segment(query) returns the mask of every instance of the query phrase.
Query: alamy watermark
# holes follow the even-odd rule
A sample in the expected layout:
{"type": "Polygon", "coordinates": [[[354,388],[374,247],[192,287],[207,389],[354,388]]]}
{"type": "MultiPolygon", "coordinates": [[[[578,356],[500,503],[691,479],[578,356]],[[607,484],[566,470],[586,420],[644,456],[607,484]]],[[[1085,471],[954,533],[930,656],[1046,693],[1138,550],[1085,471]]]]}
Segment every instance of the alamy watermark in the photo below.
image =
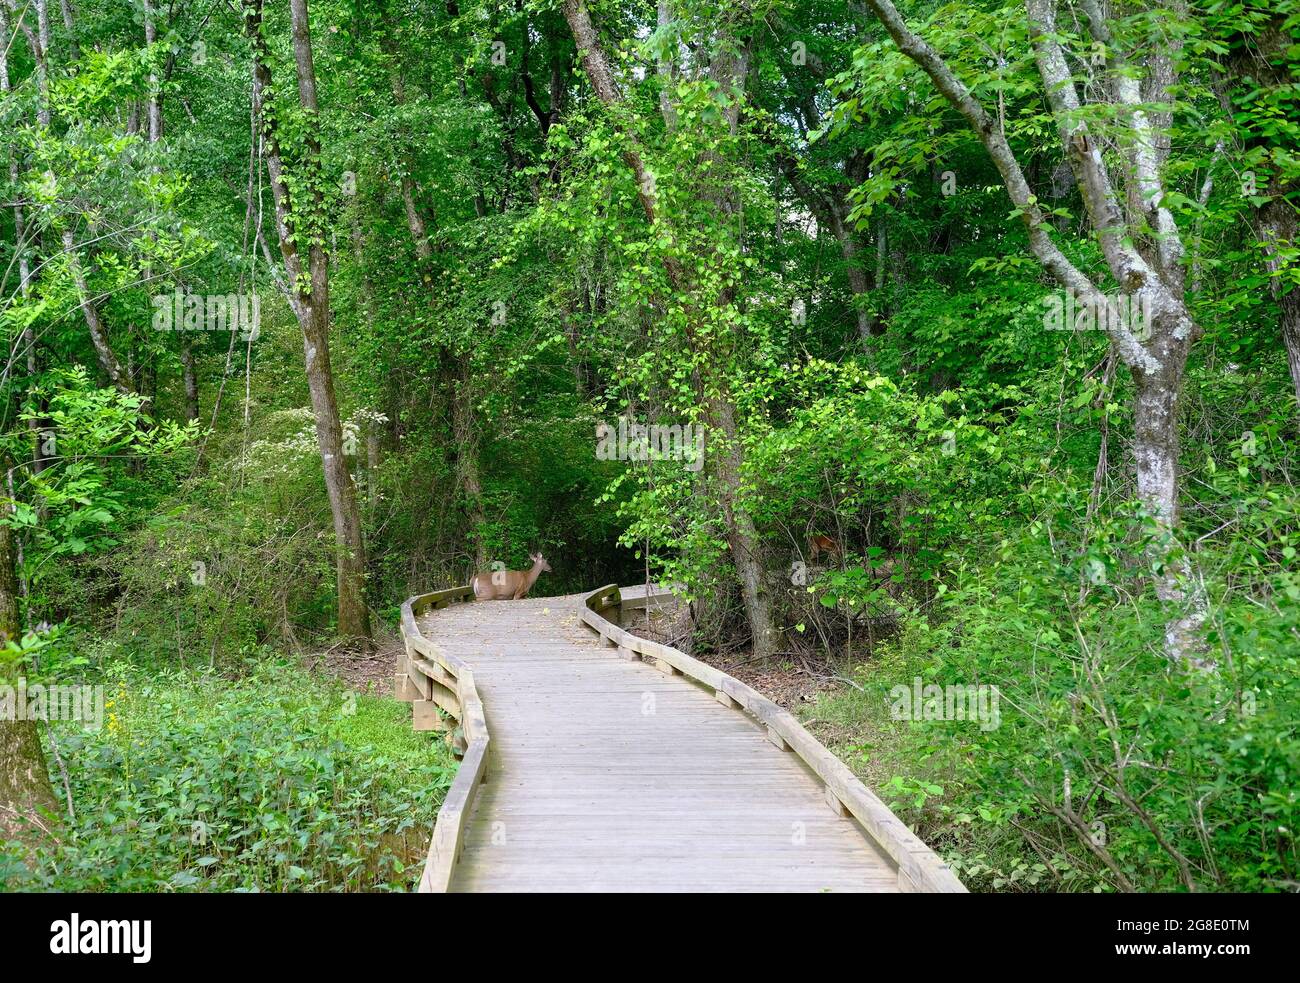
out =
{"type": "Polygon", "coordinates": [[[600,460],[639,461],[669,459],[684,461],[686,470],[699,473],[704,462],[704,428],[697,424],[641,424],[620,416],[617,428],[603,421],[596,426],[596,457],[600,460]]]}
{"type": "Polygon", "coordinates": [[[157,294],[150,300],[154,309],[153,328],[158,331],[194,331],[239,332],[244,341],[255,341],[260,333],[260,296],[257,292],[242,294],[208,294],[184,293],[179,288],[168,294],[157,294]]]}
{"type": "Polygon", "coordinates": [[[134,964],[148,964],[151,959],[152,920],[126,919],[81,919],[79,912],[72,912],[68,918],[54,920],[50,926],[49,951],[53,954],[84,955],[130,955],[134,964]]]}
{"type": "Polygon", "coordinates": [[[913,678],[911,687],[901,684],[890,689],[891,718],[895,720],[956,721],[969,720],[978,721],[981,731],[991,731],[1000,726],[1000,692],[996,685],[951,684],[944,686],[936,684],[924,684],[920,676],[913,678]]]}
{"type": "Polygon", "coordinates": [[[103,686],[50,684],[28,684],[24,678],[19,678],[16,685],[0,684],[0,719],[11,721],[79,721],[89,730],[97,732],[101,729],[104,717],[105,699],[103,686]]]}
{"type": "Polygon", "coordinates": [[[1069,289],[1050,293],[1041,299],[1044,306],[1043,323],[1045,329],[1051,331],[1110,331],[1121,327],[1126,329],[1140,341],[1148,340],[1151,335],[1151,308],[1149,294],[1136,295],[1115,293],[1094,298],[1081,296],[1069,289]]]}

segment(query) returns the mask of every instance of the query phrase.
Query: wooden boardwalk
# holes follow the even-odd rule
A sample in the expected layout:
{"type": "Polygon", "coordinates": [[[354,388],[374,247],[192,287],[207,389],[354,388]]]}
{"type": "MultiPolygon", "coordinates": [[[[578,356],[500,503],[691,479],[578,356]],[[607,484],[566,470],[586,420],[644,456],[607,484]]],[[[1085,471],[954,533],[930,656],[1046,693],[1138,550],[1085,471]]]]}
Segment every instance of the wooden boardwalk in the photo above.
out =
{"type": "MultiPolygon", "coordinates": [[[[763,725],[668,667],[620,657],[582,622],[583,596],[449,604],[411,619],[449,667],[469,666],[492,747],[481,766],[482,781],[448,807],[465,813],[438,823],[457,827],[431,848],[431,868],[442,848],[446,888],[454,891],[761,892],[780,891],[890,892],[899,890],[898,864],[843,810],[800,757],[774,744],[763,725]]],[[[445,679],[448,695],[457,690],[455,679],[445,679]]]]}

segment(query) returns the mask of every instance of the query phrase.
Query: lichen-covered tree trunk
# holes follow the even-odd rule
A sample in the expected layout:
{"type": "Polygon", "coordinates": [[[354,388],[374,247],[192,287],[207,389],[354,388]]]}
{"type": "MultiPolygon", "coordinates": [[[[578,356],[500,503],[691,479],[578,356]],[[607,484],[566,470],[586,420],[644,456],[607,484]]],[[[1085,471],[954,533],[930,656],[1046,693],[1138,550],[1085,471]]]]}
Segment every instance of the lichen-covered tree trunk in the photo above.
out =
{"type": "Polygon", "coordinates": [[[1155,593],[1169,611],[1165,624],[1165,651],[1194,664],[1203,665],[1201,631],[1207,616],[1204,596],[1188,557],[1178,539],[1179,442],[1177,417],[1182,381],[1180,369],[1186,358],[1167,358],[1165,372],[1137,376],[1134,409],[1134,437],[1133,446],[1137,494],[1153,525],[1155,540],[1150,551],[1160,567],[1154,578],[1155,593]]]}
{"type": "MultiPolygon", "coordinates": [[[[1084,5],[1089,39],[1106,52],[1103,95],[1116,119],[1123,123],[1120,133],[1122,199],[1100,142],[1090,133],[1057,26],[1056,0],[1026,0],[1026,15],[1037,68],[1082,200],[1111,276],[1143,311],[1145,324],[1138,326],[1053,242],[1049,217],[1042,211],[999,122],[995,120],[938,52],[911,30],[891,0],[865,0],[901,51],[921,67],[948,102],[966,118],[1002,177],[1007,192],[1028,232],[1030,250],[1043,268],[1105,321],[1114,353],[1130,371],[1136,388],[1134,457],[1137,495],[1158,526],[1152,554],[1156,595],[1167,604],[1166,652],[1171,659],[1202,665],[1200,628],[1206,617],[1204,593],[1196,587],[1190,559],[1178,538],[1178,402],[1188,356],[1199,332],[1184,301],[1184,244],[1163,190],[1162,157],[1139,87],[1140,69],[1114,41],[1100,4],[1084,5]],[[1126,215],[1120,202],[1127,201],[1134,214],[1126,215]]],[[[1147,65],[1154,102],[1162,102],[1176,81],[1170,65],[1147,65]]]]}

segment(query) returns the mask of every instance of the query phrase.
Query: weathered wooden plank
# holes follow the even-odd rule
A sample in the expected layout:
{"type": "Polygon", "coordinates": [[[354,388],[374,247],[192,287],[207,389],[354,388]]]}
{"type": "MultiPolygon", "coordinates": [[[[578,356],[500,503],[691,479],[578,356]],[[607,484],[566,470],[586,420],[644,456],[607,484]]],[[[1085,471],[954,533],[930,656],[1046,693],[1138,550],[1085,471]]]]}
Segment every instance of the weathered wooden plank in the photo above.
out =
{"type": "Polygon", "coordinates": [[[484,739],[472,743],[466,751],[458,772],[439,812],[419,889],[421,893],[445,892],[449,889],[455,863],[463,847],[463,834],[473,803],[474,795],[486,768],[488,740],[484,739]]]}
{"type": "Polygon", "coordinates": [[[430,700],[417,700],[412,702],[413,720],[413,730],[418,731],[442,731],[448,729],[448,724],[437,712],[437,704],[430,700]]]}
{"type": "Polygon", "coordinates": [[[420,698],[419,688],[414,684],[404,671],[395,675],[394,680],[394,699],[401,702],[412,702],[420,698]]]}

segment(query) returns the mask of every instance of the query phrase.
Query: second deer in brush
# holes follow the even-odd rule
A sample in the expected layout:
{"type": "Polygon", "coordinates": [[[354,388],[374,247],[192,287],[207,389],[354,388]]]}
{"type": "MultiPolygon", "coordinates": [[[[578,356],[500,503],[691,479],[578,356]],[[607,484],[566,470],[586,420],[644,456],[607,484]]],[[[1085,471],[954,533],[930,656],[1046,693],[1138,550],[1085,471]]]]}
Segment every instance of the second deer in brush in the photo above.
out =
{"type": "Polygon", "coordinates": [[[842,557],[842,548],[836,539],[826,535],[816,535],[809,538],[810,561],[816,561],[820,555],[824,553],[838,560],[842,557]]]}

